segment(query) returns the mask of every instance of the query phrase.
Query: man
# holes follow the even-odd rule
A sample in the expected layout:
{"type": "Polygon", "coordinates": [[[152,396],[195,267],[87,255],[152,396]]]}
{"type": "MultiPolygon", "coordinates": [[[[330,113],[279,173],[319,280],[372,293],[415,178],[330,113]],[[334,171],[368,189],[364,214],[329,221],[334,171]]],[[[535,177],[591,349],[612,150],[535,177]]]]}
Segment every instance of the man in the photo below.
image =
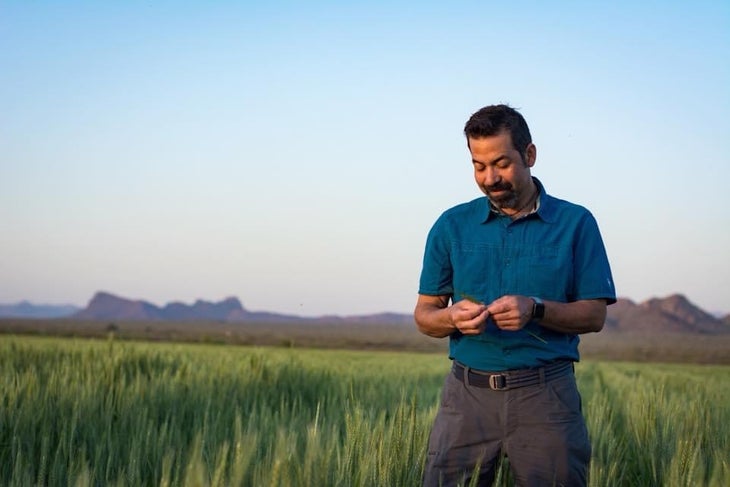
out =
{"type": "Polygon", "coordinates": [[[451,373],[447,376],[429,442],[423,485],[492,484],[501,454],[507,455],[516,484],[530,486],[586,486],[591,449],[573,372],[573,363],[578,360],[578,334],[602,330],[607,305],[615,302],[615,291],[608,261],[596,221],[586,208],[550,196],[531,172],[536,160],[536,149],[523,116],[507,105],[486,106],[472,115],[464,129],[478,187],[487,196],[450,208],[439,217],[428,235],[414,317],[420,331],[432,337],[450,337],[449,356],[453,361],[451,373]]]}

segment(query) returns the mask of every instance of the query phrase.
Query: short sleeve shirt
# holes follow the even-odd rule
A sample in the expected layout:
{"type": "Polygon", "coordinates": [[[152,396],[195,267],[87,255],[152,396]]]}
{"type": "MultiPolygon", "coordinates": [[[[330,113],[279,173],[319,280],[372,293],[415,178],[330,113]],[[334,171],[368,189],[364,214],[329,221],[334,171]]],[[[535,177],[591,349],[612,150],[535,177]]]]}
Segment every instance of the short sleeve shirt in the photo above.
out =
{"type": "MultiPolygon", "coordinates": [[[[604,299],[610,304],[617,300],[608,259],[596,220],[588,210],[583,207],[548,195],[539,181],[535,179],[540,191],[539,206],[536,212],[517,220],[492,212],[487,197],[482,197],[449,209],[438,218],[428,235],[420,279],[419,294],[436,296],[449,295],[454,303],[466,297],[488,303],[504,295],[533,296],[552,301],[567,302],[590,299],[604,299]]],[[[535,367],[560,359],[579,360],[578,336],[552,331],[531,321],[520,331],[504,331],[488,320],[485,331],[479,335],[469,337],[456,332],[450,336],[449,353],[451,358],[475,369],[495,371],[535,367]]]]}

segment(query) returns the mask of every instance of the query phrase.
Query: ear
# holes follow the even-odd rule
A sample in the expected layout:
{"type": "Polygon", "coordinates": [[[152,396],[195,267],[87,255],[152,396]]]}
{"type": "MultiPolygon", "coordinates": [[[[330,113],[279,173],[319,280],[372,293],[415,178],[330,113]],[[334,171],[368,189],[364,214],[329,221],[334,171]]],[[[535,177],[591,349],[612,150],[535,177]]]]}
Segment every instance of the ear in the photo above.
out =
{"type": "Polygon", "coordinates": [[[525,163],[527,167],[533,167],[536,161],[537,152],[536,151],[536,146],[531,142],[527,147],[525,151],[525,163]]]}

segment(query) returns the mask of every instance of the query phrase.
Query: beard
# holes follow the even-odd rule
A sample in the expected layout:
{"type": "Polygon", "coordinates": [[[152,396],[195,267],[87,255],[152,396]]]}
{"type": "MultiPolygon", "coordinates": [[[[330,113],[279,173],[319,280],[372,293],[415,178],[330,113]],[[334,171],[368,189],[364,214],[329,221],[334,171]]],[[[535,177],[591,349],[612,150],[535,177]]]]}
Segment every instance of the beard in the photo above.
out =
{"type": "Polygon", "coordinates": [[[482,190],[495,207],[502,209],[516,209],[519,198],[512,185],[508,183],[502,183],[487,187],[482,187],[482,190]]]}

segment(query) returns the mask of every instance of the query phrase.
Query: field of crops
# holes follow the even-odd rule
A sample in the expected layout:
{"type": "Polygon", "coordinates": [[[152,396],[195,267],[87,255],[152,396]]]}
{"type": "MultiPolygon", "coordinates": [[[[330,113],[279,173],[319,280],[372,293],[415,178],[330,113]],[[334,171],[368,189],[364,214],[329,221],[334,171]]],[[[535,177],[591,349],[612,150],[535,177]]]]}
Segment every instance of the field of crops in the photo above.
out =
{"type": "MultiPolygon", "coordinates": [[[[134,485],[169,486],[239,485],[254,486],[414,486],[419,484],[428,432],[436,409],[442,380],[450,365],[444,355],[428,354],[140,343],[0,336],[0,485],[134,485]]],[[[594,450],[590,484],[596,486],[730,486],[730,367],[586,362],[576,367],[594,450]]],[[[500,485],[510,485],[506,469],[499,476],[500,485]]]]}

